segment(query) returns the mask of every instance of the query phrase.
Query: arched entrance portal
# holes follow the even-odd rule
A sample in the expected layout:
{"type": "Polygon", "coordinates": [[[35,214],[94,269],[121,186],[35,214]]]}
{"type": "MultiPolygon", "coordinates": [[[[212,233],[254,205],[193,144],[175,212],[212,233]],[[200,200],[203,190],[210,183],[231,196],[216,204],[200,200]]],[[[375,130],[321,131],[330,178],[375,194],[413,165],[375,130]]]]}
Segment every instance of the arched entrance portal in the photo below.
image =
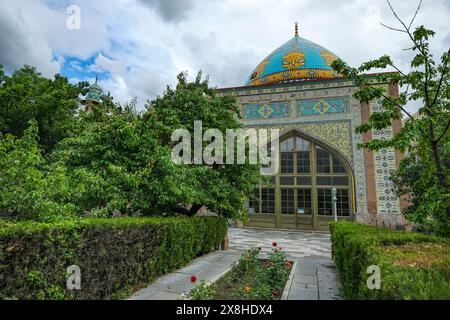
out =
{"type": "Polygon", "coordinates": [[[255,227],[310,230],[329,230],[329,222],[333,220],[332,209],[332,198],[331,191],[333,187],[337,189],[337,208],[339,219],[352,219],[354,211],[354,187],[352,171],[347,161],[336,151],[296,131],[291,131],[280,138],[279,167],[279,172],[271,178],[269,182],[256,190],[254,195],[249,202],[249,220],[245,225],[255,227]]]}

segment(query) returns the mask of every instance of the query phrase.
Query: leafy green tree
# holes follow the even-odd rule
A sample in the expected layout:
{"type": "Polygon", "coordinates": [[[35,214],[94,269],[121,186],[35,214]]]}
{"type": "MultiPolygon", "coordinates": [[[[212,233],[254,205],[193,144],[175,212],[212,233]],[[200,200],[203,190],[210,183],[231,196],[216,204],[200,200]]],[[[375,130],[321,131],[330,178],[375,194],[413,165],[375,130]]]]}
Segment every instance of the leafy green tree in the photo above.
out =
{"type": "Polygon", "coordinates": [[[392,139],[373,139],[361,145],[370,150],[377,150],[394,147],[406,154],[397,173],[393,178],[399,195],[408,194],[411,205],[405,211],[406,217],[417,225],[419,229],[450,236],[450,177],[449,173],[450,143],[450,106],[449,71],[450,49],[443,53],[438,64],[430,52],[430,39],[436,34],[422,25],[412,30],[412,26],[421,6],[421,1],[409,25],[400,19],[388,1],[391,10],[402,27],[397,28],[385,26],[390,29],[405,34],[411,42],[411,50],[415,55],[411,62],[411,72],[404,72],[397,67],[389,56],[384,56],[378,59],[364,63],[358,68],[351,68],[339,59],[333,63],[334,69],[345,76],[353,79],[360,88],[354,96],[365,104],[375,100],[381,101],[382,110],[371,115],[368,122],[357,128],[357,133],[363,133],[373,130],[380,130],[390,127],[393,120],[405,119],[405,125],[400,131],[394,134],[392,139]],[[380,74],[377,78],[378,82],[399,85],[404,89],[398,97],[389,96],[382,86],[373,85],[364,74],[372,69],[384,69],[393,68],[396,72],[380,74]],[[421,106],[416,116],[411,115],[405,106],[412,101],[420,102],[421,106]]]}
{"type": "Polygon", "coordinates": [[[0,132],[5,133],[10,133],[17,137],[21,137],[24,131],[28,126],[28,121],[35,119],[38,125],[40,142],[45,151],[49,151],[56,143],[67,136],[67,127],[69,123],[73,118],[79,106],[79,94],[86,94],[87,82],[82,82],[76,85],[70,84],[65,76],[63,77],[58,74],[52,79],[47,79],[37,72],[35,68],[29,66],[25,66],[15,72],[10,76],[4,75],[3,68],[0,64],[0,132]]]}
{"type": "Polygon", "coordinates": [[[25,131],[23,137],[19,139],[10,134],[4,135],[0,133],[0,216],[5,218],[14,219],[31,219],[40,220],[60,218],[65,218],[73,216],[75,207],[72,203],[68,202],[61,204],[55,201],[56,196],[53,191],[58,190],[59,195],[65,194],[68,188],[60,188],[68,182],[67,178],[59,173],[50,177],[43,169],[45,162],[38,144],[38,133],[37,124],[34,120],[30,120],[30,125],[25,131]]]}
{"type": "MultiPolygon", "coordinates": [[[[203,133],[209,129],[218,129],[225,137],[226,129],[239,129],[243,127],[240,121],[240,113],[234,98],[227,96],[219,96],[216,90],[209,87],[208,80],[202,80],[200,72],[194,82],[188,82],[186,74],[182,73],[178,77],[178,83],[175,89],[168,87],[162,96],[155,99],[148,104],[144,119],[153,129],[157,138],[166,149],[170,150],[177,142],[171,141],[172,133],[178,129],[187,129],[194,137],[194,121],[201,121],[203,133]]],[[[177,193],[184,193],[186,197],[182,207],[175,201],[172,210],[188,215],[195,215],[201,207],[206,206],[212,211],[230,217],[242,217],[246,214],[245,203],[256,186],[261,182],[261,178],[258,165],[241,164],[229,165],[215,163],[211,165],[203,164],[187,164],[177,165],[182,169],[183,182],[179,185],[184,187],[173,186],[177,193]]],[[[203,142],[203,147],[210,143],[203,142]]],[[[226,149],[226,143],[223,144],[226,149]]]]}
{"type": "Polygon", "coordinates": [[[135,110],[135,101],[124,106],[114,103],[111,96],[110,99],[102,99],[103,103],[90,111],[81,113],[71,128],[70,136],[59,143],[50,157],[52,163],[62,168],[66,168],[66,173],[71,180],[80,182],[77,186],[81,189],[73,195],[73,200],[80,212],[90,216],[110,216],[115,214],[128,215],[150,215],[170,213],[168,209],[174,203],[181,203],[188,198],[184,192],[188,193],[189,186],[183,183],[184,173],[171,161],[170,150],[162,148],[159,142],[155,139],[152,128],[142,121],[142,115],[135,110]]]}

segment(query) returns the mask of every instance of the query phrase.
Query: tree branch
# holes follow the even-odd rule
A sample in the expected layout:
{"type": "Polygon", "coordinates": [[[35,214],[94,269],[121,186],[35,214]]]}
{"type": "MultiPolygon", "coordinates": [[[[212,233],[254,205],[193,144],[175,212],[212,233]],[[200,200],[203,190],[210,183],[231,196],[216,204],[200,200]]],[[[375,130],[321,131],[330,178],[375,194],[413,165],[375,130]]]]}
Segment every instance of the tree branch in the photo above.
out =
{"type": "Polygon", "coordinates": [[[436,143],[440,142],[441,139],[445,136],[447,132],[450,127],[450,121],[448,121],[448,122],[445,129],[444,130],[442,134],[436,141],[436,143]]]}
{"type": "Polygon", "coordinates": [[[388,100],[396,106],[410,118],[412,118],[412,115],[407,111],[403,108],[403,106],[397,103],[390,98],[392,97],[387,96],[384,94],[382,94],[383,98],[386,98],[384,99],[388,100]]]}
{"type": "MultiPolygon", "coordinates": [[[[443,83],[443,80],[448,71],[447,65],[447,61],[445,61],[444,68],[441,75],[436,93],[432,103],[431,102],[430,107],[434,105],[436,103],[439,93],[440,90],[443,83]]],[[[450,49],[449,52],[450,54],[450,49]]]]}
{"type": "MultiPolygon", "coordinates": [[[[390,8],[390,9],[398,21],[403,25],[405,30],[409,33],[409,29],[406,25],[399,17],[393,8],[389,0],[386,0],[390,8]]],[[[404,32],[406,31],[401,31],[404,32]]]]}
{"type": "Polygon", "coordinates": [[[383,23],[380,23],[382,26],[388,29],[399,32],[406,33],[408,33],[404,30],[399,29],[392,27],[391,27],[383,23]]]}
{"type": "Polygon", "coordinates": [[[420,10],[422,4],[422,0],[420,0],[418,7],[409,25],[408,30],[410,29],[414,21],[417,16],[417,15],[420,10]]]}

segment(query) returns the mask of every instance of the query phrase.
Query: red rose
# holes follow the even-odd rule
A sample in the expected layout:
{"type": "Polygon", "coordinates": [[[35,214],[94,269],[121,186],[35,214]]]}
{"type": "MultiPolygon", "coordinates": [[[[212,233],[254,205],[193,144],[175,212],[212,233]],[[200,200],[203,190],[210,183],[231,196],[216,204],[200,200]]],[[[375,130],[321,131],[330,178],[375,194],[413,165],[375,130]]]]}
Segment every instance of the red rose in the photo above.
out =
{"type": "Polygon", "coordinates": [[[194,275],[192,275],[191,278],[191,282],[194,283],[197,281],[197,277],[194,275]]]}
{"type": "Polygon", "coordinates": [[[278,246],[277,245],[277,242],[273,242],[272,245],[274,247],[278,246]]]}

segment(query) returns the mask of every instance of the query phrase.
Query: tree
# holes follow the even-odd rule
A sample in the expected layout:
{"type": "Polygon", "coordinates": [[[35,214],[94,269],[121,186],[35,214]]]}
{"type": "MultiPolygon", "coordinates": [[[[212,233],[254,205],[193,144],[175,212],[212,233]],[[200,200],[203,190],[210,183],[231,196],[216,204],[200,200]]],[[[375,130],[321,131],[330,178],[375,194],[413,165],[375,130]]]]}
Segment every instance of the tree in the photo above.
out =
{"type": "Polygon", "coordinates": [[[0,216],[11,219],[29,219],[42,220],[64,218],[64,219],[74,215],[75,207],[72,203],[68,202],[62,204],[55,200],[63,195],[63,199],[67,199],[67,192],[71,188],[64,188],[68,181],[64,175],[56,171],[52,174],[48,174],[44,169],[45,161],[41,153],[38,142],[38,131],[36,121],[31,120],[28,127],[21,138],[19,139],[10,134],[4,135],[0,133],[0,216]],[[58,195],[54,194],[56,190],[58,195]]]}
{"type": "Polygon", "coordinates": [[[52,79],[47,79],[37,72],[35,68],[29,66],[25,66],[15,72],[10,76],[6,76],[3,71],[3,66],[0,65],[0,132],[5,133],[10,133],[17,137],[21,137],[24,131],[28,126],[28,121],[34,118],[37,122],[39,134],[39,140],[45,151],[47,152],[59,141],[67,136],[67,127],[74,116],[79,106],[79,94],[86,94],[87,82],[81,82],[77,85],[73,85],[69,83],[66,77],[63,77],[58,74],[52,79]]]}
{"type": "MultiPolygon", "coordinates": [[[[218,129],[224,136],[227,129],[242,129],[239,110],[235,101],[232,97],[218,95],[215,89],[209,87],[208,80],[202,80],[200,72],[194,82],[187,82],[187,74],[183,73],[178,76],[178,83],[175,89],[168,87],[162,97],[158,97],[149,103],[144,118],[148,125],[152,127],[158,140],[167,150],[171,150],[177,143],[171,140],[172,133],[178,129],[187,129],[193,137],[194,131],[194,122],[201,121],[202,125],[202,134],[209,129],[218,129]]],[[[219,164],[215,162],[211,164],[184,164],[176,166],[183,172],[182,190],[175,186],[175,190],[186,194],[186,199],[181,203],[173,203],[172,210],[188,215],[194,215],[204,206],[215,212],[228,217],[241,218],[246,214],[245,204],[255,187],[261,183],[261,177],[258,165],[242,164],[219,164]]],[[[203,151],[208,143],[203,141],[203,151]]]]}
{"type": "Polygon", "coordinates": [[[450,134],[449,71],[450,49],[443,53],[438,65],[430,51],[429,40],[436,34],[422,25],[412,30],[412,26],[421,6],[421,0],[411,21],[407,25],[396,13],[389,1],[386,1],[401,27],[397,28],[383,25],[389,29],[405,34],[412,43],[411,50],[415,55],[411,62],[411,72],[405,72],[395,65],[389,55],[364,63],[358,68],[351,68],[339,59],[333,63],[333,68],[344,76],[353,79],[360,88],[354,95],[360,102],[367,103],[374,100],[381,100],[382,110],[372,114],[368,122],[356,129],[357,133],[365,133],[371,130],[381,130],[391,126],[393,120],[405,119],[405,126],[390,139],[385,140],[375,139],[360,145],[371,150],[379,150],[385,148],[395,148],[405,153],[405,157],[402,161],[399,170],[393,178],[399,195],[408,194],[411,206],[406,209],[405,215],[421,229],[444,235],[450,236],[450,191],[449,180],[450,134]],[[404,88],[398,97],[389,96],[382,87],[371,84],[364,74],[374,68],[379,69],[393,68],[396,72],[386,73],[376,76],[379,83],[397,84],[404,88]],[[412,116],[405,107],[410,101],[417,101],[421,103],[417,116],[412,116]]]}

